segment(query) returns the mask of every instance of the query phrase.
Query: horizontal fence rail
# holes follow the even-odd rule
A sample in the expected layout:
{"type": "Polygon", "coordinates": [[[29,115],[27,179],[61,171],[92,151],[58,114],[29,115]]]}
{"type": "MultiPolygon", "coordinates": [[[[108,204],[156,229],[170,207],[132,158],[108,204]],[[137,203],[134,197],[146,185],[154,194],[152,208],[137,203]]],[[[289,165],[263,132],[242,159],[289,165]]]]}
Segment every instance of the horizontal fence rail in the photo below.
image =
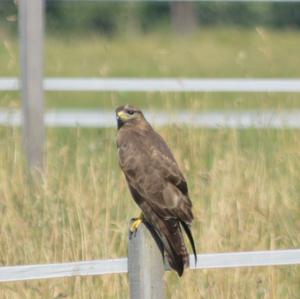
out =
{"type": "Polygon", "coordinates": [[[75,262],[56,264],[48,264],[32,265],[18,266],[0,267],[0,282],[18,281],[38,279],[55,278],[63,277],[82,276],[99,275],[121,273],[127,273],[127,258],[119,258],[121,259],[103,260],[83,261],[79,262],[75,262]]]}
{"type": "MultiPolygon", "coordinates": [[[[56,264],[48,264],[32,265],[18,266],[0,267],[0,282],[6,282],[27,280],[53,278],[64,277],[81,276],[100,275],[122,273],[127,273],[128,269],[127,262],[127,258],[120,258],[118,259],[85,261],[56,264]]],[[[260,266],[295,265],[300,264],[300,249],[289,249],[287,250],[257,251],[249,252],[216,253],[214,254],[197,254],[198,261],[195,266],[194,257],[190,255],[190,269],[222,268],[249,267],[260,266]]]]}
{"type": "MultiPolygon", "coordinates": [[[[228,79],[207,79],[163,78],[112,78],[108,79],[90,78],[46,78],[44,81],[44,89],[47,91],[90,91],[123,92],[296,92],[300,92],[300,79],[269,79],[265,78],[257,79],[242,79],[238,78],[228,79]]],[[[18,78],[0,78],[0,90],[5,91],[17,91],[21,87],[18,78]]]]}
{"type": "MultiPolygon", "coordinates": [[[[168,113],[156,111],[158,112],[145,111],[146,118],[155,126],[161,126],[173,124],[181,126],[184,125],[194,127],[213,129],[218,128],[230,128],[243,129],[254,128],[261,129],[265,128],[282,129],[300,129],[300,110],[266,111],[250,110],[248,111],[239,111],[235,112],[225,111],[201,112],[175,111],[168,113]]],[[[44,118],[46,126],[51,127],[64,127],[105,128],[116,127],[115,113],[113,111],[99,110],[51,110],[44,113],[44,118]]],[[[0,125],[9,126],[20,126],[22,122],[21,112],[13,109],[0,109],[0,125]]]]}

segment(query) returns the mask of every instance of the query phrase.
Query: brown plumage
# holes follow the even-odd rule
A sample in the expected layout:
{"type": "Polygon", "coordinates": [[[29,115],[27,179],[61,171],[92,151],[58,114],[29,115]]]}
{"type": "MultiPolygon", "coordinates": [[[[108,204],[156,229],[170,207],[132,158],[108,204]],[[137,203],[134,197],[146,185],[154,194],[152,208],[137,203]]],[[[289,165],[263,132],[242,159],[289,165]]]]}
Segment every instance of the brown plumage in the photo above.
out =
{"type": "Polygon", "coordinates": [[[185,245],[181,227],[183,227],[191,243],[194,254],[196,259],[196,252],[193,239],[190,228],[193,219],[193,215],[191,210],[192,204],[189,197],[187,184],[169,148],[161,136],[153,130],[151,126],[146,120],[142,112],[136,108],[127,105],[116,108],[118,127],[117,143],[119,158],[119,164],[124,173],[131,193],[135,201],[141,209],[146,221],[154,231],[154,235],[158,237],[170,265],[181,276],[185,268],[189,263],[189,255],[185,245]]]}

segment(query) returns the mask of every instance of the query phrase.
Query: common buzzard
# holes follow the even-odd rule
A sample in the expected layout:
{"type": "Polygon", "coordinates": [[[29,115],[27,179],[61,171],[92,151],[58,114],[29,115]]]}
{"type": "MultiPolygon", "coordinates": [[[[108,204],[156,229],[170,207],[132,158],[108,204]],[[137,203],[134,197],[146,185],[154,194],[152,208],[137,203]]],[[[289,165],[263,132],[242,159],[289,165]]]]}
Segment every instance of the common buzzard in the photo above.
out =
{"type": "Polygon", "coordinates": [[[127,105],[116,108],[116,113],[118,130],[117,139],[117,145],[119,157],[119,164],[125,175],[132,196],[137,204],[142,209],[142,214],[133,224],[131,228],[132,231],[136,230],[139,224],[143,221],[151,231],[162,251],[166,256],[171,267],[176,271],[180,277],[183,273],[184,269],[189,263],[189,255],[185,245],[181,227],[183,228],[187,235],[191,244],[196,260],[196,251],[190,227],[193,220],[193,215],[191,210],[192,204],[189,197],[187,184],[169,148],[161,136],[155,132],[140,110],[131,106],[127,105]]]}

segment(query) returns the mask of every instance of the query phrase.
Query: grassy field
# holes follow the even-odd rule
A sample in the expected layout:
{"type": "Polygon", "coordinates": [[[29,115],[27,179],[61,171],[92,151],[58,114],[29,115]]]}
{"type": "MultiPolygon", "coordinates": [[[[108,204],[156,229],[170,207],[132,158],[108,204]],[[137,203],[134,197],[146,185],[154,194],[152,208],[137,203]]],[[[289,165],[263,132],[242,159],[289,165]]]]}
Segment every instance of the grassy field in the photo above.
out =
{"type": "MultiPolygon", "coordinates": [[[[0,207],[1,227],[0,256],[2,265],[43,263],[120,257],[126,255],[128,220],[139,213],[131,197],[118,167],[115,148],[115,130],[91,130],[77,129],[48,131],[46,178],[38,189],[31,188],[26,177],[20,152],[19,130],[15,129],[0,129],[1,141],[0,158],[1,168],[0,207]]],[[[258,130],[239,131],[233,130],[198,130],[187,128],[165,128],[159,131],[166,138],[187,178],[194,206],[195,220],[193,229],[199,253],[251,250],[299,248],[300,210],[299,198],[300,194],[299,161],[300,131],[258,130]]],[[[297,266],[226,270],[187,271],[181,280],[173,273],[167,273],[168,298],[300,298],[300,270],[297,266]]],[[[128,290],[126,275],[114,275],[102,277],[58,279],[33,282],[0,284],[0,298],[60,298],[59,294],[72,298],[127,298],[128,290]]]]}
{"type": "MultiPolygon", "coordinates": [[[[20,131],[15,128],[0,128],[0,265],[9,265],[58,262],[120,257],[126,256],[128,221],[139,212],[130,196],[124,179],[118,167],[115,146],[116,129],[47,129],[47,158],[45,176],[40,186],[34,189],[27,177],[21,152],[20,131]]],[[[208,130],[183,127],[166,127],[159,130],[172,149],[188,181],[195,215],[193,227],[198,253],[274,249],[300,248],[300,150],[300,130],[208,130]]],[[[135,76],[272,77],[299,77],[300,64],[298,51],[300,44],[300,32],[269,32],[261,29],[245,31],[217,29],[203,31],[184,40],[162,34],[108,39],[97,36],[77,37],[49,37],[46,41],[46,74],[50,76],[135,76]]],[[[180,280],[173,271],[166,274],[168,298],[250,299],[300,299],[300,270],[297,266],[224,270],[187,271],[180,280]]],[[[300,96],[295,94],[179,94],[47,93],[47,107],[104,107],[112,109],[122,103],[130,102],[152,109],[167,109],[182,108],[190,110],[269,108],[280,109],[300,107],[300,96]]],[[[109,275],[104,277],[71,278],[0,284],[0,299],[28,298],[128,298],[128,283],[126,275],[109,275]]],[[[2,32],[4,42],[0,45],[0,76],[13,76],[18,73],[17,42],[2,32]]],[[[0,93],[0,106],[19,107],[19,97],[17,93],[0,93]]]]}
{"type": "MultiPolygon", "coordinates": [[[[125,36],[109,38],[94,34],[62,36],[47,36],[45,43],[45,76],[70,77],[199,77],[209,78],[213,77],[228,78],[240,77],[245,78],[253,77],[288,78],[300,77],[300,63],[299,58],[300,38],[300,31],[271,31],[261,28],[250,30],[229,28],[217,28],[213,29],[204,29],[188,37],[183,38],[165,33],[154,33],[142,36],[125,36]]],[[[241,93],[146,93],[56,92],[47,92],[46,97],[47,107],[111,108],[120,103],[136,103],[143,107],[152,108],[189,108],[192,104],[194,109],[206,110],[219,109],[236,109],[270,107],[277,108],[300,107],[300,96],[296,94],[285,94],[257,93],[253,94],[241,93]]],[[[3,41],[0,45],[0,76],[16,76],[18,72],[19,57],[16,40],[0,30],[0,36],[3,41]]],[[[11,93],[0,93],[0,106],[19,106],[19,94],[11,93]]]]}

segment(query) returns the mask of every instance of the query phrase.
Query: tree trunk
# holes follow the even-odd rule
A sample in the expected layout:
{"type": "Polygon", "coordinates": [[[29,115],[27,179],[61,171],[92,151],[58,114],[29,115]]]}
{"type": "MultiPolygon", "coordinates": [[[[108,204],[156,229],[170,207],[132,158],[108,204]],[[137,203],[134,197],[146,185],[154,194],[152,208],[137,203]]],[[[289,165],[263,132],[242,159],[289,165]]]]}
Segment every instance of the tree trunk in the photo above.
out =
{"type": "Polygon", "coordinates": [[[175,33],[186,34],[192,33],[196,28],[197,27],[197,23],[196,6],[194,2],[178,1],[174,1],[172,2],[171,3],[171,16],[172,28],[175,33]]]}

